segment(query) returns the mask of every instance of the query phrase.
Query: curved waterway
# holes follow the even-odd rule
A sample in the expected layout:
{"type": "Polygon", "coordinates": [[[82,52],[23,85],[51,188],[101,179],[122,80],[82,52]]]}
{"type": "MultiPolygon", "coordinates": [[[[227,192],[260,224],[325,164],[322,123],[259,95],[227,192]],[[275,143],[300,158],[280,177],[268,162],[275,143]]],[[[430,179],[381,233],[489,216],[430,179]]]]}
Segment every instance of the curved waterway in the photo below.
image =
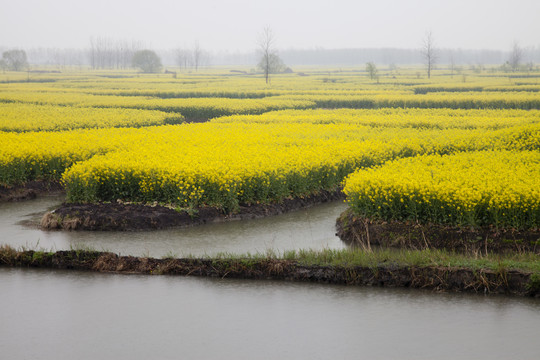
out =
{"type": "Polygon", "coordinates": [[[540,353],[540,302],[536,299],[458,294],[436,294],[420,290],[350,287],[315,284],[160,276],[125,275],[63,271],[0,268],[0,283],[2,291],[0,298],[0,346],[2,359],[293,359],[504,359],[537,360],[540,353]]]}
{"type": "MultiPolygon", "coordinates": [[[[540,303],[537,299],[459,294],[440,294],[413,289],[389,289],[337,286],[316,284],[161,276],[124,275],[50,270],[0,268],[0,358],[7,359],[348,359],[539,359],[540,303]]],[[[151,232],[79,232],[41,231],[35,225],[45,211],[56,206],[62,201],[62,197],[43,197],[36,200],[17,203],[0,203],[0,243],[20,247],[57,250],[87,247],[129,255],[161,256],[210,255],[222,252],[242,253],[302,249],[343,248],[343,244],[334,234],[335,219],[345,208],[344,203],[336,202],[273,217],[151,232]]]]}
{"type": "Polygon", "coordinates": [[[226,252],[233,253],[248,253],[265,252],[270,249],[279,252],[287,250],[308,249],[338,249],[346,247],[335,234],[335,220],[346,207],[345,203],[339,201],[281,215],[258,219],[207,224],[203,226],[152,231],[134,232],[47,231],[43,231],[37,228],[37,224],[45,212],[56,207],[62,202],[63,198],[58,196],[45,196],[34,200],[15,203],[0,203],[0,244],[8,244],[16,248],[25,247],[31,249],[62,250],[77,248],[91,248],[97,250],[109,251],[125,255],[158,257],[169,256],[179,257],[188,255],[201,256],[226,252]]]}

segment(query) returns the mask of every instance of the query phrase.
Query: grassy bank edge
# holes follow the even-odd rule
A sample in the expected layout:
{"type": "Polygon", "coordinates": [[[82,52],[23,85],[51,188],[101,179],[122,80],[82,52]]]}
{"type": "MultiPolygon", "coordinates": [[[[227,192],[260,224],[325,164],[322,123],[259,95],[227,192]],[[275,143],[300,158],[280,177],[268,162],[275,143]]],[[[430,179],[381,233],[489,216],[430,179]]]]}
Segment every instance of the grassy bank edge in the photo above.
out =
{"type": "Polygon", "coordinates": [[[440,267],[469,269],[479,271],[485,270],[502,272],[513,270],[540,274],[540,256],[532,253],[499,254],[491,253],[487,255],[470,256],[439,249],[409,250],[383,249],[376,249],[372,251],[365,251],[361,249],[355,249],[333,250],[327,249],[322,251],[306,250],[285,252],[283,258],[295,261],[302,265],[310,266],[314,265],[318,266],[365,267],[388,265],[406,267],[440,267]]]}
{"type": "Polygon", "coordinates": [[[130,274],[181,275],[298,281],[354,285],[423,288],[441,291],[458,291],[484,293],[500,293],[527,296],[540,296],[540,256],[528,253],[507,255],[490,254],[475,258],[439,250],[404,251],[382,250],[367,252],[356,250],[311,250],[289,251],[282,254],[274,252],[251,254],[222,254],[212,257],[188,257],[180,259],[171,254],[161,259],[145,257],[121,256],[116,254],[85,249],[81,250],[55,251],[17,249],[4,245],[0,245],[0,266],[83,270],[130,274]]]}

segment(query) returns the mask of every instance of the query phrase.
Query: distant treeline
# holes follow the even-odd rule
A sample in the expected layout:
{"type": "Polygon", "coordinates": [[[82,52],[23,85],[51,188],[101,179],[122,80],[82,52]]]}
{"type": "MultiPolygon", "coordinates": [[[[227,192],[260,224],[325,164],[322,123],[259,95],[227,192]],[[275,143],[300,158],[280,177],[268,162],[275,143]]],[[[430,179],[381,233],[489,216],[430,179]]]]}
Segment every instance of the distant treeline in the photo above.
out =
{"type": "MultiPolygon", "coordinates": [[[[384,65],[405,65],[422,64],[424,60],[419,49],[376,48],[356,49],[330,49],[316,48],[314,49],[288,49],[279,51],[279,55],[288,66],[313,65],[353,66],[362,65],[368,62],[384,65]]],[[[130,66],[130,56],[134,50],[142,48],[142,44],[128,43],[103,43],[104,40],[98,38],[92,41],[90,47],[77,49],[41,48],[34,48],[24,49],[27,54],[29,63],[34,65],[71,66],[85,66],[95,68],[125,68],[130,66]]],[[[437,49],[437,64],[472,65],[503,64],[510,58],[510,51],[488,50],[437,49]]],[[[247,52],[221,51],[217,52],[207,51],[207,65],[224,65],[255,66],[259,60],[259,55],[255,50],[247,52]]],[[[178,59],[179,49],[156,50],[165,66],[178,66],[178,59]]],[[[540,63],[540,47],[523,49],[523,63],[540,63]]],[[[0,46],[0,53],[11,48],[0,46]]]]}
{"type": "MultiPolygon", "coordinates": [[[[288,66],[309,65],[333,65],[352,66],[369,62],[384,65],[408,65],[425,63],[420,49],[374,48],[367,48],[363,49],[294,49],[280,50],[279,55],[288,66]]],[[[504,64],[510,58],[510,51],[490,50],[437,49],[437,64],[471,65],[504,64]]],[[[216,53],[213,59],[215,64],[229,65],[242,64],[248,65],[256,62],[257,54],[253,53],[216,53]]],[[[540,48],[524,49],[523,63],[540,63],[540,48]]]]}

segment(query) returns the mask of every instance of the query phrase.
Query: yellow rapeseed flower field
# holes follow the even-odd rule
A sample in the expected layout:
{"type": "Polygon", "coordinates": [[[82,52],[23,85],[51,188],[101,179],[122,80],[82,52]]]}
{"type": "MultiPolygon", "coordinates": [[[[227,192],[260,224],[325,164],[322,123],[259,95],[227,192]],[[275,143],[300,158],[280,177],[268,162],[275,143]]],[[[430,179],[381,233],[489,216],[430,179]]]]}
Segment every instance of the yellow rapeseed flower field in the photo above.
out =
{"type": "MultiPolygon", "coordinates": [[[[181,207],[216,206],[232,212],[242,203],[266,203],[338,188],[349,174],[383,171],[386,165],[395,170],[392,183],[404,185],[391,190],[401,204],[405,203],[409,172],[429,173],[426,169],[449,174],[437,189],[436,211],[423,203],[402,211],[371,212],[367,215],[464,224],[526,227],[537,226],[538,210],[527,196],[510,196],[500,188],[516,189],[486,170],[500,166],[506,173],[534,180],[519,182],[519,191],[534,194],[537,163],[533,155],[540,151],[540,87],[529,74],[490,74],[464,73],[459,81],[448,76],[421,78],[415,70],[391,69],[376,82],[357,69],[323,70],[275,75],[269,86],[256,74],[233,75],[218,70],[194,74],[182,73],[176,78],[160,75],[144,75],[126,72],[119,75],[108,71],[35,75],[35,79],[16,77],[0,82],[0,185],[9,186],[31,180],[63,180],[70,201],[124,200],[146,202],[159,201],[181,207]],[[469,183],[452,173],[465,173],[467,168],[479,179],[472,185],[478,195],[465,192],[469,183]],[[459,193],[459,199],[492,198],[489,210],[450,197],[459,193]],[[176,125],[182,119],[190,121],[212,120],[208,122],[176,125]],[[507,165],[516,158],[515,167],[507,165]],[[411,164],[398,169],[397,164],[411,164]]],[[[357,196],[356,175],[350,175],[345,184],[351,206],[359,212],[374,208],[386,209],[375,187],[363,197],[357,196]]],[[[429,186],[425,185],[418,193],[428,193],[429,186]]]]}
{"type": "Polygon", "coordinates": [[[441,154],[464,151],[505,148],[519,150],[537,146],[540,133],[540,124],[496,130],[381,128],[350,124],[321,124],[299,123],[248,124],[240,123],[212,123],[140,129],[125,136],[117,132],[119,141],[111,140],[117,143],[129,143],[127,147],[76,164],[66,172],[64,178],[72,201],[114,200],[118,198],[139,201],[162,201],[196,206],[203,204],[219,206],[231,211],[240,203],[266,202],[277,201],[289,196],[299,196],[338,186],[345,176],[357,168],[374,166],[396,158],[434,153],[441,154]],[[124,138],[135,137],[132,142],[124,138]],[[517,143],[511,135],[521,140],[517,143]]]}
{"type": "Polygon", "coordinates": [[[475,226],[489,226],[520,229],[534,229],[540,227],[540,153],[536,151],[483,151],[444,155],[428,155],[392,161],[378,167],[359,170],[346,179],[345,191],[348,203],[357,214],[372,218],[406,220],[475,226]]]}

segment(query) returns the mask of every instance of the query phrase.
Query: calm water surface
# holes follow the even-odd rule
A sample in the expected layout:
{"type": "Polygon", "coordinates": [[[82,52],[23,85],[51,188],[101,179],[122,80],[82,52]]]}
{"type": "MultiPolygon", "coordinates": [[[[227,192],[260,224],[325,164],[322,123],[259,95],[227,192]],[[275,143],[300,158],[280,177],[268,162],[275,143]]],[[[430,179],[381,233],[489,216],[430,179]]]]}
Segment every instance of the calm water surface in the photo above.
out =
{"type": "Polygon", "coordinates": [[[66,249],[90,247],[97,250],[105,250],[126,255],[159,257],[172,255],[178,257],[186,255],[212,255],[222,252],[245,253],[265,252],[269,249],[279,251],[299,249],[320,249],[327,248],[338,249],[346,247],[335,234],[335,221],[341,212],[347,207],[343,202],[336,202],[277,216],[260,219],[219,223],[167,230],[136,232],[44,231],[28,226],[27,222],[38,222],[46,211],[59,205],[63,199],[58,197],[43,197],[36,200],[16,203],[0,203],[0,244],[8,244],[18,248],[22,246],[33,249],[38,248],[62,250],[66,249]]]}
{"type": "MultiPolygon", "coordinates": [[[[418,290],[365,288],[270,282],[157,276],[134,276],[78,272],[0,268],[0,359],[351,359],[540,359],[540,301],[536,299],[456,294],[440,294],[418,290]]],[[[279,251],[304,248],[340,248],[345,247],[334,234],[334,221],[345,207],[342,203],[328,204],[284,215],[249,221],[240,221],[164,231],[120,233],[94,232],[46,232],[27,226],[27,222],[37,221],[45,210],[60,203],[62,198],[47,197],[32,201],[0,205],[0,243],[20,247],[55,249],[86,247],[126,254],[150,256],[255,252],[270,249],[279,251]]]]}
{"type": "Polygon", "coordinates": [[[136,276],[42,270],[0,269],[0,358],[5,359],[424,359],[539,359],[540,305],[539,300],[494,296],[451,294],[438,294],[416,290],[387,289],[286,283],[158,276],[136,276]]]}

